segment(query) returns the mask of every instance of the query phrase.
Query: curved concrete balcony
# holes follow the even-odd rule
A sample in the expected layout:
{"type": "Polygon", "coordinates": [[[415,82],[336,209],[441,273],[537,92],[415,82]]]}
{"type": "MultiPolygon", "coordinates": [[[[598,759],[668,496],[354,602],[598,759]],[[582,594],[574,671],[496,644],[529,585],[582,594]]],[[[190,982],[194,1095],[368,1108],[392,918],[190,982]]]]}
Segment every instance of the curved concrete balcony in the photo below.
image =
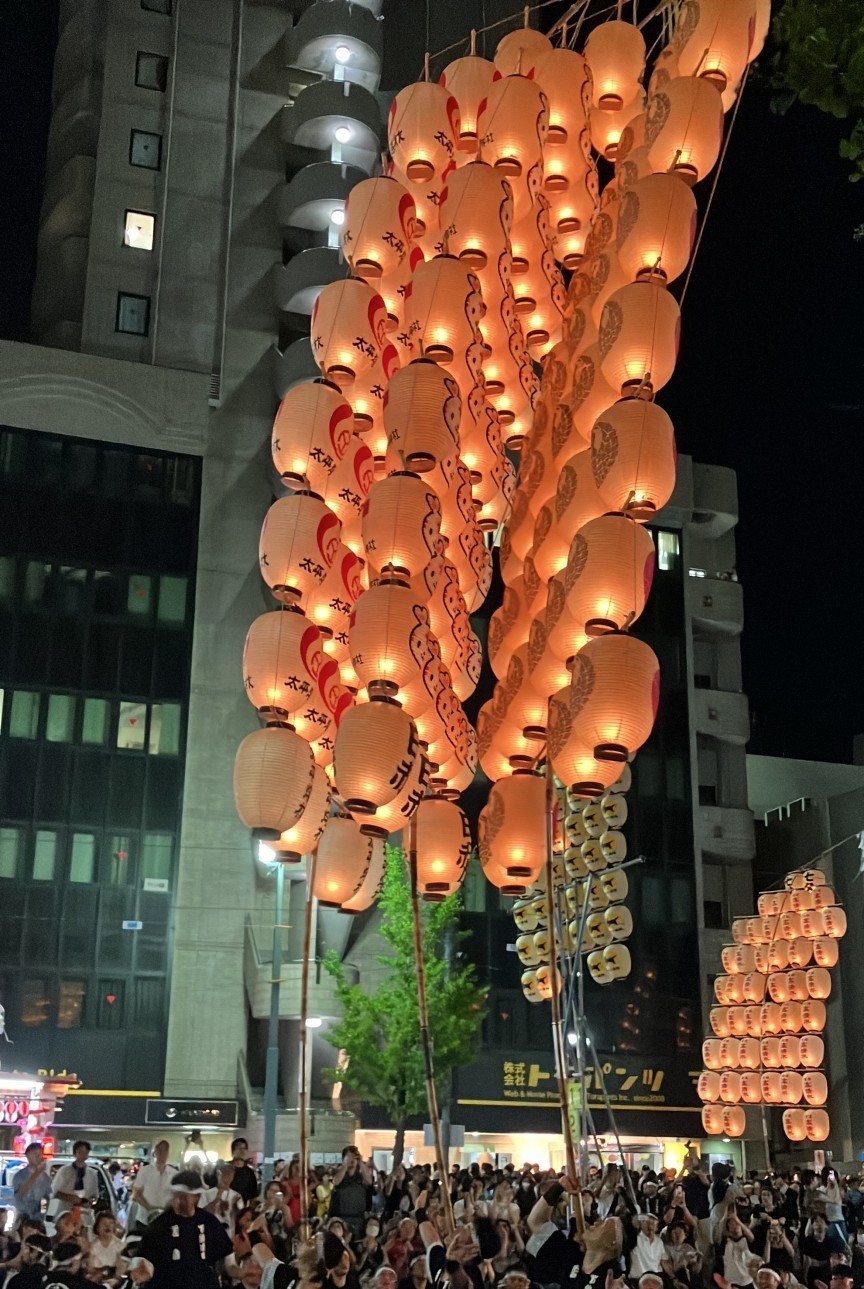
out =
{"type": "Polygon", "coordinates": [[[342,260],[338,248],[316,247],[301,252],[293,257],[286,266],[276,266],[274,274],[274,293],[277,307],[284,312],[311,316],[315,300],[323,286],[348,276],[347,266],[342,260]]]}
{"type": "Polygon", "coordinates": [[[745,862],[751,860],[755,853],[755,842],[752,812],[745,807],[697,806],[695,817],[696,844],[705,854],[734,862],[745,862]]]}
{"type": "MultiPolygon", "coordinates": [[[[255,927],[247,922],[244,951],[244,983],[251,1013],[256,1020],[269,1016],[270,993],[272,978],[272,952],[268,942],[273,930],[269,927],[255,927]]],[[[335,982],[319,962],[314,962],[310,971],[308,1010],[311,1016],[334,1017],[341,1015],[341,1007],[336,996],[335,982]]],[[[298,1019],[300,1014],[300,989],[302,966],[301,961],[283,961],[280,977],[279,1002],[279,1014],[282,1019],[298,1019]]],[[[349,983],[357,983],[359,972],[349,964],[343,964],[349,983]]]]}
{"type": "Polygon", "coordinates": [[[342,163],[321,162],[311,164],[301,169],[279,194],[280,224],[282,228],[290,227],[324,233],[329,227],[334,211],[343,209],[351,189],[367,176],[360,168],[342,163]]]}
{"type": "Polygon", "coordinates": [[[337,68],[342,68],[343,78],[372,91],[378,88],[383,54],[382,25],[369,9],[348,0],[317,0],[300,18],[296,25],[285,35],[285,60],[288,67],[313,72],[332,80],[337,68]]]}
{"type": "Polygon", "coordinates": [[[730,468],[693,463],[693,504],[690,522],[695,537],[716,539],[734,527],[738,521],[737,479],[734,471],[730,468]]]}
{"type": "Polygon", "coordinates": [[[38,238],[40,256],[45,247],[53,242],[58,242],[68,237],[85,237],[89,236],[96,169],[95,157],[76,155],[51,177],[43,196],[42,215],[38,238]]]}
{"type": "Polygon", "coordinates": [[[378,160],[382,136],[382,120],[378,103],[372,94],[360,86],[345,82],[320,81],[303,89],[294,102],[283,109],[282,122],[282,142],[329,154],[335,142],[340,145],[343,160],[363,170],[364,174],[370,175],[378,160]]]}
{"type": "Polygon", "coordinates": [[[697,733],[708,738],[743,747],[749,739],[750,730],[748,701],[745,694],[711,689],[695,689],[691,695],[691,711],[697,733]]]}
{"type": "Polygon", "coordinates": [[[321,373],[313,359],[311,345],[307,337],[302,337],[291,344],[282,352],[274,345],[270,351],[271,374],[276,397],[281,401],[289,390],[301,383],[317,378],[321,373]]]}
{"type": "MultiPolygon", "coordinates": [[[[42,339],[59,328],[62,333],[71,335],[76,328],[80,336],[80,321],[83,308],[89,240],[82,236],[70,236],[59,241],[40,245],[38,267],[31,300],[31,326],[34,333],[42,339]]],[[[74,347],[68,344],[57,347],[74,347]]]]}
{"type": "Polygon", "coordinates": [[[689,576],[686,580],[686,599],[688,612],[691,617],[694,636],[708,639],[731,638],[740,634],[743,628],[743,589],[740,583],[715,577],[698,578],[689,576]]]}
{"type": "Polygon", "coordinates": [[[100,130],[100,113],[98,107],[93,105],[89,96],[89,86],[76,86],[65,95],[62,105],[54,115],[48,142],[47,161],[48,169],[53,173],[59,172],[75,155],[95,158],[100,130]]]}
{"type": "Polygon", "coordinates": [[[56,112],[56,103],[75,82],[96,75],[101,78],[104,63],[103,30],[104,16],[101,11],[100,0],[81,0],[76,9],[59,31],[52,76],[52,88],[56,112]]]}

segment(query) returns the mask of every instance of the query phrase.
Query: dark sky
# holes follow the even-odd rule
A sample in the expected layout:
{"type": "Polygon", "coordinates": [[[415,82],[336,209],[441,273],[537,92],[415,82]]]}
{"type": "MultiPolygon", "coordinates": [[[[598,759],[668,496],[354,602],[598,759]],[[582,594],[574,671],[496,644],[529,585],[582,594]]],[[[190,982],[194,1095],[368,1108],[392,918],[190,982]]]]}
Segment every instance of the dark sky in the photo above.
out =
{"type": "MultiPolygon", "coordinates": [[[[676,376],[659,397],[676,424],[680,449],[703,461],[731,466],[738,472],[741,522],[738,531],[738,571],[745,588],[744,670],[755,724],[751,750],[822,759],[850,760],[852,736],[864,729],[862,523],[864,496],[864,329],[861,323],[864,243],[853,241],[853,228],[864,221],[864,185],[852,185],[837,151],[842,125],[801,107],[780,118],[770,114],[765,81],[750,77],[683,309],[682,348],[676,376]]],[[[56,0],[7,0],[0,8],[0,172],[5,179],[0,242],[0,336],[25,339],[50,102],[50,73],[56,22],[56,0]]],[[[704,209],[707,184],[697,190],[704,209]]]]}

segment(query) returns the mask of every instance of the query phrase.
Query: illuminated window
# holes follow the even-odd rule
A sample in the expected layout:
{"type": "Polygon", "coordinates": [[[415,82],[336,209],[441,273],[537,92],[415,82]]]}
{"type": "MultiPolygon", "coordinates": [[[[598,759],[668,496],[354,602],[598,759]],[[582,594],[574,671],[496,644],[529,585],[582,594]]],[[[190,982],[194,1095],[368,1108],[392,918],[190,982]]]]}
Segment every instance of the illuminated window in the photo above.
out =
{"type": "Polygon", "coordinates": [[[158,617],[160,622],[177,623],[182,624],[185,620],[186,612],[187,578],[165,575],[160,577],[158,617]]]}
{"type": "Polygon", "coordinates": [[[696,578],[704,578],[708,575],[705,569],[691,567],[689,570],[689,576],[696,578]]]}
{"type": "Polygon", "coordinates": [[[179,754],[181,713],[180,704],[157,704],[152,707],[149,743],[150,754],[175,755],[179,754]]]}
{"type": "Polygon", "coordinates": [[[151,600],[152,580],[149,576],[141,574],[132,574],[129,578],[127,596],[127,611],[134,616],[149,616],[151,608],[151,600]]]}
{"type": "Polygon", "coordinates": [[[69,873],[69,881],[73,883],[90,883],[94,882],[95,858],[95,838],[92,834],[74,833],[72,839],[69,873]]]}
{"type": "Polygon", "coordinates": [[[103,866],[103,882],[117,886],[127,885],[130,881],[130,876],[132,865],[131,839],[129,835],[123,834],[113,834],[110,838],[107,856],[107,864],[103,866]]]}
{"type": "Polygon", "coordinates": [[[116,745],[120,749],[143,751],[145,747],[146,721],[146,705],[139,703],[121,702],[118,723],[116,745]]]}
{"type": "Polygon", "coordinates": [[[9,733],[11,737],[30,739],[35,739],[37,734],[39,707],[39,694],[26,691],[15,691],[12,696],[11,711],[9,726],[9,733]]]}
{"type": "Polygon", "coordinates": [[[109,705],[107,700],[96,698],[86,698],[84,704],[84,710],[81,739],[82,743],[90,745],[104,745],[107,740],[108,727],[109,705]]]}
{"type": "Polygon", "coordinates": [[[40,881],[53,881],[55,876],[57,841],[57,832],[49,830],[38,830],[36,834],[32,872],[33,880],[40,881]]]}
{"type": "Polygon", "coordinates": [[[124,245],[134,249],[146,251],[152,251],[154,242],[155,218],[152,214],[127,209],[125,213],[124,236],[124,245]]]}
{"type": "Polygon", "coordinates": [[[657,557],[659,570],[668,571],[677,567],[678,560],[680,553],[680,541],[677,533],[660,530],[657,534],[657,557]]]}
{"type": "Polygon", "coordinates": [[[3,826],[0,830],[0,879],[9,879],[13,880],[17,877],[21,835],[19,829],[3,826]]]}
{"type": "Polygon", "coordinates": [[[21,987],[21,1013],[20,1018],[22,1025],[30,1027],[39,1027],[47,1023],[50,1006],[46,981],[42,979],[23,979],[21,987]]]}
{"type": "Polygon", "coordinates": [[[76,980],[74,981],[61,981],[59,986],[57,1016],[57,1028],[62,1029],[80,1028],[82,1021],[82,1014],[86,990],[85,982],[76,980]]]}
{"type": "Polygon", "coordinates": [[[145,881],[149,879],[159,881],[170,881],[173,849],[173,837],[169,835],[145,832],[141,844],[141,866],[140,877],[145,881]]]}
{"type": "Polygon", "coordinates": [[[75,709],[75,700],[71,695],[51,694],[48,698],[48,706],[45,735],[46,740],[52,742],[66,743],[72,741],[75,709]]]}

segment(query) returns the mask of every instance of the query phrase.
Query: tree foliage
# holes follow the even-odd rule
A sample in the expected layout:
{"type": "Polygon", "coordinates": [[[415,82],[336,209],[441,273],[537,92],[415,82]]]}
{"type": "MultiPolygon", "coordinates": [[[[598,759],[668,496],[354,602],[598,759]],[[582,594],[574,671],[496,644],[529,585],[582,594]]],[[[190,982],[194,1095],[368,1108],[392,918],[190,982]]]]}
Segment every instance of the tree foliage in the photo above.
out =
{"type": "MultiPolygon", "coordinates": [[[[347,1072],[328,1071],[331,1079],[342,1078],[361,1099],[384,1109],[397,1131],[397,1154],[407,1117],[426,1113],[425,1074],[419,1038],[419,1017],[410,890],[402,848],[388,846],[384,879],[379,901],[382,933],[390,952],[375,959],[383,970],[373,992],[367,993],[358,985],[349,984],[340,960],[332,954],[325,959],[325,968],[335,980],[343,1017],[328,1031],[328,1040],[348,1055],[347,1072]]],[[[420,904],[431,1044],[439,1093],[451,1069],[472,1059],[485,1010],[486,992],[478,986],[473,967],[464,963],[455,952],[448,962],[447,942],[455,946],[464,935],[457,928],[462,896],[457,894],[438,904],[420,904]]]]}
{"type": "Polygon", "coordinates": [[[860,0],[786,0],[775,16],[772,29],[775,48],[772,63],[775,110],[784,111],[795,101],[814,106],[825,113],[850,122],[849,134],[840,144],[840,154],[851,162],[852,180],[864,179],[864,3],[860,0]]]}

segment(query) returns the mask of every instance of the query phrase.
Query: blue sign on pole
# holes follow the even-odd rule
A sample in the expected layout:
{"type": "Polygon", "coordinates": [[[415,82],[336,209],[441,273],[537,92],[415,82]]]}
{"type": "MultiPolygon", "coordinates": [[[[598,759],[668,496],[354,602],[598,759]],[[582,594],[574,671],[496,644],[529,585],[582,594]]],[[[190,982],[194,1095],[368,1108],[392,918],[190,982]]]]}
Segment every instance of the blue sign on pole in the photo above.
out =
{"type": "Polygon", "coordinates": [[[138,920],[127,920],[122,922],[122,929],[125,931],[138,931],[143,929],[143,922],[138,920]]]}

